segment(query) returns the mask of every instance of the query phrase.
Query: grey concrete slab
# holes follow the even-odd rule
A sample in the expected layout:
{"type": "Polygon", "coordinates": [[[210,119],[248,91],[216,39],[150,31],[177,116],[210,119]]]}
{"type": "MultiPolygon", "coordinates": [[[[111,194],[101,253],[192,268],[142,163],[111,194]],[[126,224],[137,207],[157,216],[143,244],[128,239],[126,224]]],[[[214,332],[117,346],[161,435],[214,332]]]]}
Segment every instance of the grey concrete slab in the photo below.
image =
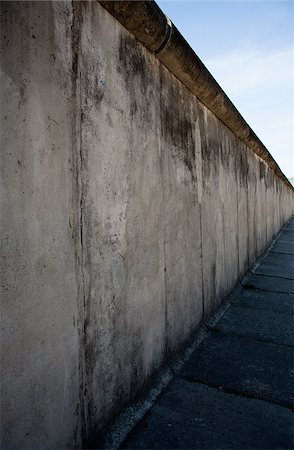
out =
{"type": "Polygon", "coordinates": [[[259,291],[248,289],[243,289],[241,293],[235,298],[231,302],[233,305],[238,306],[257,309],[262,309],[271,310],[280,313],[293,314],[294,310],[294,294],[284,294],[272,292],[264,291],[259,291]]]}
{"type": "Polygon", "coordinates": [[[276,242],[272,249],[271,248],[270,254],[275,253],[283,254],[294,255],[294,244],[289,244],[282,242],[278,242],[280,241],[276,242]]]}
{"type": "Polygon", "coordinates": [[[293,229],[289,227],[290,228],[285,228],[281,233],[278,239],[278,240],[282,238],[292,239],[293,242],[294,240],[294,233],[293,229]]]}
{"type": "Polygon", "coordinates": [[[284,231],[289,231],[294,233],[294,225],[290,225],[284,229],[286,230],[284,231]]]}
{"type": "Polygon", "coordinates": [[[288,279],[270,276],[267,276],[259,274],[252,274],[249,279],[245,286],[247,288],[264,290],[273,292],[290,293],[294,293],[294,284],[293,280],[288,280],[288,279]]]}
{"type": "Polygon", "coordinates": [[[281,263],[277,264],[276,262],[271,262],[267,260],[259,266],[255,272],[257,274],[276,277],[294,280],[294,265],[290,263],[281,263]]]}
{"type": "Polygon", "coordinates": [[[278,242],[280,243],[284,243],[289,245],[290,243],[290,245],[293,244],[293,240],[290,236],[284,235],[280,237],[279,236],[278,242]]]}
{"type": "Polygon", "coordinates": [[[260,400],[225,393],[217,389],[196,383],[192,383],[182,379],[177,379],[170,386],[141,422],[129,436],[121,448],[136,449],[255,449],[290,449],[293,443],[292,414],[287,408],[260,400]]]}
{"type": "Polygon", "coordinates": [[[266,342],[270,342],[278,344],[290,345],[294,346],[293,314],[287,314],[279,313],[269,310],[256,310],[248,308],[236,307],[232,306],[224,315],[218,323],[212,327],[214,330],[246,337],[266,342]]]}
{"type": "Polygon", "coordinates": [[[289,265],[294,268],[294,255],[290,254],[284,254],[272,253],[270,252],[266,257],[264,260],[264,262],[274,264],[285,267],[289,266],[289,265]]]}
{"type": "Polygon", "coordinates": [[[191,381],[203,383],[216,387],[220,386],[228,392],[239,393],[249,397],[254,397],[277,403],[291,408],[293,404],[293,351],[291,347],[259,342],[241,337],[219,333],[212,333],[202,343],[198,349],[191,357],[181,372],[182,376],[191,381]]]}
{"type": "Polygon", "coordinates": [[[292,223],[291,223],[284,229],[287,230],[294,231],[294,224],[292,223]]]}

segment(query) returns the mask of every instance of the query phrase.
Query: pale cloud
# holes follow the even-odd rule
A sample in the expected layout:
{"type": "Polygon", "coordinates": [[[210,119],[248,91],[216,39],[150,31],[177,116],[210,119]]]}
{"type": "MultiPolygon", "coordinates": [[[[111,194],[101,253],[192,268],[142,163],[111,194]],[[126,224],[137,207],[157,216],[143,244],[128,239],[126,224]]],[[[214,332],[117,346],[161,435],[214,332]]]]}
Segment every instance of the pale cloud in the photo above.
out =
{"type": "Polygon", "coordinates": [[[288,83],[291,85],[293,78],[293,54],[292,50],[286,49],[281,51],[270,54],[263,54],[259,51],[238,52],[221,56],[216,58],[212,58],[205,61],[206,65],[211,72],[225,91],[232,95],[238,94],[252,89],[262,87],[263,89],[267,87],[275,86],[281,83],[288,83]]]}

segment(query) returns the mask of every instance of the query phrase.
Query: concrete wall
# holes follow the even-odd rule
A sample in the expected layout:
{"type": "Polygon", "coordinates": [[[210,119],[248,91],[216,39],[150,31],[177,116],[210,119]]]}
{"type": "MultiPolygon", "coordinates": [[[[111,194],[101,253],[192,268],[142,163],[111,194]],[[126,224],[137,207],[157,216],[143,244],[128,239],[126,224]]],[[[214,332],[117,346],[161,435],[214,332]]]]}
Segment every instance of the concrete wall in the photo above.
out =
{"type": "Polygon", "coordinates": [[[2,448],[80,448],[93,430],[102,428],[139,390],[170,354],[180,348],[203,319],[211,313],[293,213],[293,192],[268,166],[218,119],[176,78],[97,2],[1,2],[1,258],[2,314],[1,359],[2,448]]]}

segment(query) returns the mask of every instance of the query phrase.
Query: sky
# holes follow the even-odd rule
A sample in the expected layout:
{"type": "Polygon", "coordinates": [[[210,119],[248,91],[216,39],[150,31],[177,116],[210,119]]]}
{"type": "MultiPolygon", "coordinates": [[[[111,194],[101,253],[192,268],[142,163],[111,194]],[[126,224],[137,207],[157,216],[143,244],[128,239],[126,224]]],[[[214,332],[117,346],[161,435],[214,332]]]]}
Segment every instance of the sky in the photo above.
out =
{"type": "Polygon", "coordinates": [[[171,20],[206,66],[248,123],[270,152],[282,170],[288,178],[294,178],[294,92],[293,88],[294,72],[294,2],[281,0],[201,0],[157,0],[158,5],[171,20]]]}

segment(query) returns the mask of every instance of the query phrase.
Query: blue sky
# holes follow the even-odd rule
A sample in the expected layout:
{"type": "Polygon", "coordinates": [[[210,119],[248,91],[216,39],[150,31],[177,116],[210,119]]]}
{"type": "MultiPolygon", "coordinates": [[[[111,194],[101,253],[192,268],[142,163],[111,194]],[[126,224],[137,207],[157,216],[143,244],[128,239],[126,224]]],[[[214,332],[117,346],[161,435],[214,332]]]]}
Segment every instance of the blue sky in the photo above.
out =
{"type": "Polygon", "coordinates": [[[232,1],[214,0],[199,1],[159,0],[158,4],[163,11],[173,22],[233,102],[237,108],[273,156],[286,176],[294,178],[294,153],[293,114],[294,95],[293,91],[294,65],[293,47],[294,43],[294,2],[279,0],[232,1]]]}

